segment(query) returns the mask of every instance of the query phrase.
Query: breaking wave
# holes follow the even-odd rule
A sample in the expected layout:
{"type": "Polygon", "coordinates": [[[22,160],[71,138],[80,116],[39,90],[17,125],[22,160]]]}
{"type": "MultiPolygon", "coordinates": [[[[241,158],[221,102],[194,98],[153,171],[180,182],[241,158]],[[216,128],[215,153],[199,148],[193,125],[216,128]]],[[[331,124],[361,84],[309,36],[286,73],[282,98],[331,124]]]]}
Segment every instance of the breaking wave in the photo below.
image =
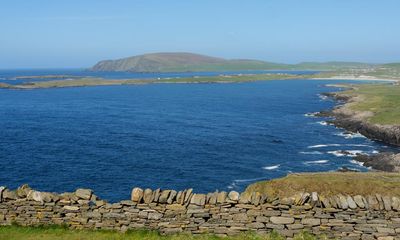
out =
{"type": "Polygon", "coordinates": [[[338,147],[342,145],[338,144],[320,144],[318,145],[313,145],[308,147],[309,149],[316,148],[331,147],[338,147]]]}
{"type": "Polygon", "coordinates": [[[303,163],[307,165],[312,164],[325,164],[329,162],[329,160],[317,160],[315,161],[307,161],[303,163]]]}
{"type": "Polygon", "coordinates": [[[276,165],[263,167],[263,169],[268,170],[274,170],[279,168],[280,166],[280,164],[276,165]]]}
{"type": "Polygon", "coordinates": [[[319,151],[313,151],[309,152],[303,151],[298,153],[301,153],[299,154],[312,155],[322,155],[323,153],[319,151]]]}

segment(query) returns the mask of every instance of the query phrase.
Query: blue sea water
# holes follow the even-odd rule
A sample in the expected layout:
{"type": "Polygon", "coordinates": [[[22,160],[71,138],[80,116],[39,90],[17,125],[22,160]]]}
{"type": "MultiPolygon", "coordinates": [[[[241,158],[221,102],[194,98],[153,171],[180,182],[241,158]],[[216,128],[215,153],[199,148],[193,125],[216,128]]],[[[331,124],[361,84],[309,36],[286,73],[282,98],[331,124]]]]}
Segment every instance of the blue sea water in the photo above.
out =
{"type": "Polygon", "coordinates": [[[90,188],[103,199],[116,201],[129,198],[132,187],[174,189],[194,188],[195,192],[207,192],[217,190],[233,190],[242,191],[247,185],[256,181],[284,176],[292,172],[334,171],[343,166],[364,171],[368,170],[352,160],[350,154],[342,154],[339,150],[346,150],[353,154],[381,151],[391,147],[367,139],[357,134],[347,134],[342,130],[326,124],[327,119],[311,117],[306,114],[332,108],[337,103],[321,97],[319,93],[338,90],[324,86],[335,81],[293,80],[289,81],[264,81],[248,83],[220,84],[162,84],[131,86],[110,86],[25,90],[14,90],[0,89],[0,184],[13,188],[26,183],[39,190],[56,192],[71,191],[79,187],[90,188]]]}

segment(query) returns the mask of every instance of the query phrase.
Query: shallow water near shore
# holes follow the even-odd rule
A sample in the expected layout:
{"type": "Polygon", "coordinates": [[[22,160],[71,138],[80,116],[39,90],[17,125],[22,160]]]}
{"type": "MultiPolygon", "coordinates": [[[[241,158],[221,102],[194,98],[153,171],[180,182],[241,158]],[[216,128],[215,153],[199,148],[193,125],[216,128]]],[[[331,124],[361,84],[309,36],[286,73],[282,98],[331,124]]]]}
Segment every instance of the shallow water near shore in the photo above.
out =
{"type": "Polygon", "coordinates": [[[353,168],[363,171],[368,170],[350,158],[357,153],[373,153],[391,148],[380,143],[371,141],[358,134],[350,134],[327,124],[327,119],[313,117],[311,113],[332,108],[336,102],[320,97],[319,93],[338,90],[324,86],[338,81],[300,80],[225,84],[161,84],[134,86],[117,86],[47,89],[24,91],[0,89],[0,184],[13,188],[25,183],[40,191],[72,191],[79,187],[90,188],[101,198],[113,201],[128,199],[132,187],[174,189],[194,188],[194,192],[207,192],[217,190],[234,190],[241,191],[252,182],[280,177],[292,172],[334,171],[341,167],[353,168]]]}

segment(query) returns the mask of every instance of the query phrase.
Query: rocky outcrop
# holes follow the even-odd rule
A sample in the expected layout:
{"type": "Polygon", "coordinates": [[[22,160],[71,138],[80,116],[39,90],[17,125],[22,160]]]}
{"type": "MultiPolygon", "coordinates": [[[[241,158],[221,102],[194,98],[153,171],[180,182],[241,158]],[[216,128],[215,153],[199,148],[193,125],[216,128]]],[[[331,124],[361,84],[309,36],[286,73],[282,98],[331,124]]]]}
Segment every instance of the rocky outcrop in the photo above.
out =
{"type": "Polygon", "coordinates": [[[327,112],[322,112],[317,116],[330,117],[334,117],[334,120],[330,121],[332,123],[336,126],[347,130],[352,132],[359,133],[373,140],[381,141],[385,143],[393,145],[400,146],[400,126],[396,125],[384,125],[372,123],[367,120],[374,114],[370,112],[360,112],[352,110],[349,106],[354,102],[360,101],[359,96],[353,96],[343,93],[340,92],[336,93],[324,93],[325,96],[331,97],[346,104],[340,105],[331,111],[327,112]]]}
{"type": "Polygon", "coordinates": [[[396,154],[388,152],[384,153],[375,154],[370,156],[366,155],[359,155],[353,158],[358,162],[362,162],[364,166],[373,168],[374,169],[387,172],[400,172],[400,154],[396,154]]]}
{"type": "Polygon", "coordinates": [[[246,231],[252,231],[262,235],[274,230],[290,239],[298,232],[307,231],[317,235],[323,234],[329,237],[339,239],[393,239],[400,234],[400,198],[396,196],[386,196],[376,195],[364,196],[358,195],[354,196],[344,195],[322,196],[315,192],[309,193],[299,193],[292,197],[282,199],[255,192],[251,194],[240,194],[236,192],[216,192],[205,194],[193,193],[192,189],[182,191],[133,188],[130,200],[126,200],[116,203],[108,203],[100,199],[89,189],[79,189],[72,193],[59,194],[36,191],[25,185],[15,190],[10,190],[4,187],[0,187],[0,225],[8,225],[15,223],[27,226],[62,224],[75,229],[102,229],[124,231],[131,229],[146,229],[159,231],[163,234],[170,234],[182,232],[195,234],[204,233],[209,233],[221,236],[236,235],[246,231]]]}

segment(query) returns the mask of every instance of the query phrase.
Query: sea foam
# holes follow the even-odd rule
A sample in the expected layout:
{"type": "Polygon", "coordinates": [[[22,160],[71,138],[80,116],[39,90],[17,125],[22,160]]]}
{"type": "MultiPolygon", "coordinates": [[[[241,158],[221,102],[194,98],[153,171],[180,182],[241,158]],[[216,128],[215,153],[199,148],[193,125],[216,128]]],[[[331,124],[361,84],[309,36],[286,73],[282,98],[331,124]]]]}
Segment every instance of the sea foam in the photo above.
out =
{"type": "Polygon", "coordinates": [[[268,170],[274,170],[279,168],[280,167],[279,163],[278,165],[269,166],[263,167],[263,169],[268,170]]]}
{"type": "Polygon", "coordinates": [[[303,151],[298,153],[301,153],[299,154],[312,155],[322,155],[323,153],[319,151],[311,151],[309,152],[303,151]]]}
{"type": "Polygon", "coordinates": [[[308,147],[309,149],[316,148],[331,147],[337,147],[342,145],[338,144],[320,144],[318,145],[313,145],[308,147]]]}
{"type": "Polygon", "coordinates": [[[329,160],[317,160],[315,161],[307,161],[303,163],[307,165],[312,164],[325,164],[329,162],[329,160]]]}

